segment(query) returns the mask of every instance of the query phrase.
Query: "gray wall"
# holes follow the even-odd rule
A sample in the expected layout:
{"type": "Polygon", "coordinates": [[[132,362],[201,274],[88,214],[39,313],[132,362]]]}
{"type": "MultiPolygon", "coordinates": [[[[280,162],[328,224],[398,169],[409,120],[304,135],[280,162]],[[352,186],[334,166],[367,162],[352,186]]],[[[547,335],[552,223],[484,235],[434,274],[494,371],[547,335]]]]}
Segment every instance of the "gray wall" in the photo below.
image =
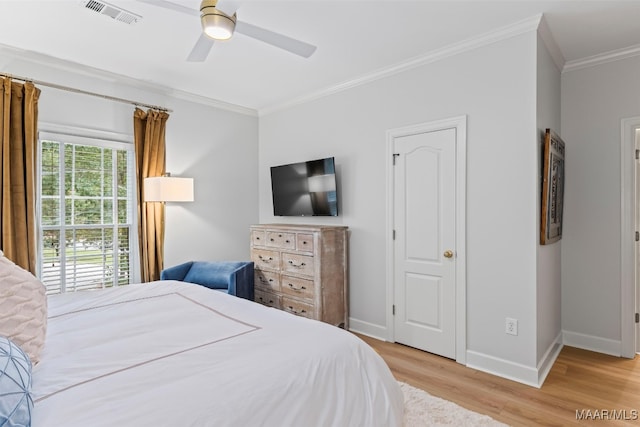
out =
{"type": "MultiPolygon", "coordinates": [[[[548,350],[561,342],[561,250],[564,239],[548,245],[540,245],[537,237],[537,295],[536,312],[537,334],[537,361],[543,360],[548,350]]],[[[546,128],[550,128],[559,135],[563,135],[561,128],[561,76],[560,71],[550,55],[542,39],[538,36],[537,89],[537,101],[538,165],[537,217],[534,229],[539,230],[541,211],[542,177],[543,161],[542,157],[543,137],[546,128]]]]}
{"type": "Polygon", "coordinates": [[[291,222],[338,223],[350,226],[350,310],[352,328],[379,337],[387,337],[386,302],[386,225],[385,132],[389,129],[468,114],[467,171],[467,334],[468,361],[475,366],[532,383],[537,381],[536,330],[537,326],[536,297],[537,275],[538,141],[536,118],[536,84],[537,34],[533,31],[280,111],[275,111],[260,117],[259,182],[261,222],[291,222]],[[340,177],[341,215],[337,218],[282,218],[272,216],[269,166],[324,156],[335,156],[340,177]],[[505,316],[519,319],[519,336],[505,335],[505,316]]]}
{"type": "Polygon", "coordinates": [[[562,122],[563,138],[567,145],[565,209],[565,224],[562,248],[562,321],[565,343],[614,354],[620,354],[621,328],[621,237],[621,119],[640,116],[640,56],[625,59],[563,73],[562,78],[562,122]]]}

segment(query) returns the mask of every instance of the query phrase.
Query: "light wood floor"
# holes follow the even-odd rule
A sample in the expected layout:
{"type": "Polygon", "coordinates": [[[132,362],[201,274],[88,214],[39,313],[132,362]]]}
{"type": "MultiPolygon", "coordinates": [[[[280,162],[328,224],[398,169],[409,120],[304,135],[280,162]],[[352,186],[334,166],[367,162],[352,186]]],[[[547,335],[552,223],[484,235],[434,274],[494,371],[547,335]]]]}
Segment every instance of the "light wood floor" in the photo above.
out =
{"type": "Polygon", "coordinates": [[[402,381],[477,412],[486,414],[497,420],[512,426],[566,426],[573,425],[640,426],[640,355],[633,360],[614,357],[569,347],[564,347],[541,389],[528,386],[466,367],[451,360],[405,346],[381,341],[366,336],[358,335],[378,352],[388,364],[397,380],[402,381]],[[577,420],[576,413],[580,410],[590,410],[593,415],[602,414],[602,410],[615,411],[627,420],[577,420]]]}

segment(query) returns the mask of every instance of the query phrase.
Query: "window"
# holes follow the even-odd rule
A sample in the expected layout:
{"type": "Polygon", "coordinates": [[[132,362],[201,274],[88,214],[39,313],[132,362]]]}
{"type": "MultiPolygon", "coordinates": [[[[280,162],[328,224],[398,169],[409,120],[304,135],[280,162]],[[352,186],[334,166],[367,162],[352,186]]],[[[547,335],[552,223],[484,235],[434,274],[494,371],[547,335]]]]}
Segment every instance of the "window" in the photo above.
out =
{"type": "Polygon", "coordinates": [[[67,135],[40,133],[39,239],[39,274],[49,294],[91,289],[97,289],[129,284],[133,276],[131,255],[137,233],[133,223],[135,202],[133,186],[135,180],[133,144],[67,135]]]}

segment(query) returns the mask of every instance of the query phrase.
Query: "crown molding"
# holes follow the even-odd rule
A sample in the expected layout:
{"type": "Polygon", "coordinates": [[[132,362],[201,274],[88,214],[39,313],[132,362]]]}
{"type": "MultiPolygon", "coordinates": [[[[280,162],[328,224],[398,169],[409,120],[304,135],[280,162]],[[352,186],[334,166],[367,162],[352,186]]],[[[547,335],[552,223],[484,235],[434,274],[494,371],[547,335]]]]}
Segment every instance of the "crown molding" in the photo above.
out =
{"type": "MultiPolygon", "coordinates": [[[[258,115],[258,110],[251,108],[242,106],[235,104],[229,103],[189,92],[170,88],[165,88],[167,92],[163,94],[187,101],[209,106],[228,111],[250,116],[257,117],[258,115]]],[[[160,88],[163,86],[156,86],[160,88]]]]}
{"type": "Polygon", "coordinates": [[[258,110],[259,117],[265,115],[315,100],[403,72],[409,70],[488,45],[531,31],[536,31],[542,18],[542,13],[534,16],[471,38],[461,41],[393,65],[363,75],[357,78],[322,89],[313,93],[258,110]]]}
{"type": "Polygon", "coordinates": [[[637,56],[640,56],[640,44],[636,44],[628,47],[607,52],[604,53],[566,62],[562,70],[563,73],[604,64],[637,56]]]}
{"type": "MultiPolygon", "coordinates": [[[[0,44],[0,70],[11,74],[10,70],[5,70],[12,60],[23,60],[38,65],[46,66],[61,71],[77,74],[110,83],[114,82],[144,90],[160,96],[175,98],[208,106],[245,115],[258,116],[257,110],[195,94],[190,92],[175,89],[150,82],[65,60],[48,55],[0,44]]],[[[39,76],[30,75],[29,78],[40,79],[39,76]]],[[[171,108],[170,104],[164,107],[171,108]]]]}
{"type": "Polygon", "coordinates": [[[554,62],[558,68],[558,70],[563,70],[566,63],[566,61],[558,45],[549,28],[546,20],[543,14],[538,28],[538,33],[547,49],[554,62]]]}

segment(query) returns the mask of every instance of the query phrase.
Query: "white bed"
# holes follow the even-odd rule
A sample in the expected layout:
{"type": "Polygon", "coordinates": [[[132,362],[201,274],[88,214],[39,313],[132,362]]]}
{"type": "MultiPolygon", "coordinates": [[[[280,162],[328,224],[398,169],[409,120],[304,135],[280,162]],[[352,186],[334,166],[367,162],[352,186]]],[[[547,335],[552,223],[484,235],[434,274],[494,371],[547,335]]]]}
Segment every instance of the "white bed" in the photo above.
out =
{"type": "Polygon", "coordinates": [[[164,281],[106,290],[49,296],[47,336],[41,360],[33,369],[33,427],[167,426],[401,426],[403,413],[402,392],[383,360],[367,345],[351,333],[327,324],[302,318],[200,286],[177,281],[164,281]]]}

